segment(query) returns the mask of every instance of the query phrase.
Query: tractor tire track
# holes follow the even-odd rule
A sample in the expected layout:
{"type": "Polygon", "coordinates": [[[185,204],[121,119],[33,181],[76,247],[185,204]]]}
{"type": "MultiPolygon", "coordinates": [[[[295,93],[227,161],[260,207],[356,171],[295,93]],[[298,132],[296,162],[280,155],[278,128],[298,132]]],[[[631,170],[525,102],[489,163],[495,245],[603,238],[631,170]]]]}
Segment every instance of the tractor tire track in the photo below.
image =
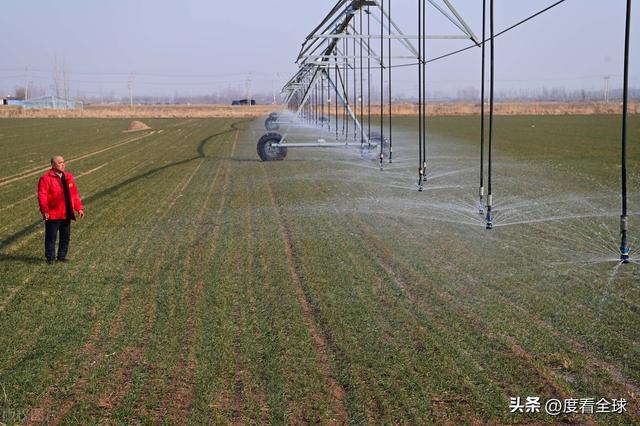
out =
{"type": "MultiPolygon", "coordinates": [[[[640,385],[624,375],[621,371],[611,364],[604,360],[596,357],[593,353],[587,351],[585,345],[580,343],[570,336],[559,331],[550,324],[542,319],[534,313],[500,293],[492,287],[484,286],[484,289],[493,297],[521,314],[538,327],[546,331],[557,340],[567,343],[571,350],[583,357],[588,364],[587,370],[603,370],[608,372],[624,389],[627,397],[634,398],[640,395],[640,385]]],[[[403,222],[399,222],[399,224],[407,235],[410,235],[410,231],[403,222]]],[[[525,354],[524,349],[516,347],[515,341],[513,341],[515,351],[525,354]]],[[[416,244],[421,245],[423,249],[428,250],[427,246],[420,244],[419,240],[416,240],[416,244]]],[[[511,336],[501,336],[508,339],[513,339],[511,336]]],[[[532,354],[526,354],[528,358],[532,354]]]]}
{"type": "MultiPolygon", "coordinates": [[[[3,187],[12,183],[44,172],[50,169],[50,165],[44,165],[10,176],[0,179],[0,187],[3,187]]],[[[116,144],[67,160],[69,164],[73,162],[88,158],[119,147],[145,138],[154,134],[156,131],[152,131],[142,136],[132,138],[116,144]]]]}
{"type": "MultiPolygon", "coordinates": [[[[462,318],[475,329],[497,344],[503,347],[520,360],[524,367],[540,379],[535,381],[543,386],[539,391],[564,399],[573,397],[568,389],[559,383],[562,378],[552,369],[538,365],[536,356],[519,345],[514,337],[503,333],[497,334],[485,331],[491,329],[481,317],[469,313],[463,306],[456,303],[457,298],[452,294],[434,289],[441,300],[451,306],[458,317],[462,318]]],[[[401,264],[397,256],[386,250],[384,244],[375,237],[374,233],[367,225],[360,222],[364,227],[361,232],[366,241],[375,246],[374,254],[382,252],[392,261],[394,266],[384,267],[385,271],[392,272],[400,269],[410,277],[411,282],[427,283],[424,278],[418,271],[401,264]]],[[[494,295],[510,306],[522,313],[542,328],[547,329],[553,336],[574,346],[574,350],[582,355],[586,361],[593,360],[592,356],[584,352],[577,343],[570,338],[552,329],[550,325],[539,319],[526,310],[516,305],[499,294],[494,295]]],[[[596,361],[584,368],[600,367],[611,374],[615,378],[622,379],[621,384],[626,388],[625,397],[632,399],[639,395],[636,391],[637,387],[612,366],[608,366],[602,361],[596,361]]],[[[424,304],[419,302],[414,295],[407,293],[406,295],[409,300],[422,308],[424,304]]],[[[438,254],[427,246],[421,245],[423,250],[428,251],[435,259],[438,254]]],[[[383,255],[378,258],[381,265],[386,262],[383,255]]],[[[637,413],[637,409],[631,407],[629,411],[637,413]]],[[[590,419],[585,424],[593,424],[590,419]]],[[[575,422],[579,419],[570,416],[575,422]]]]}
{"type": "MultiPolygon", "coordinates": [[[[0,313],[3,312],[19,292],[25,288],[25,285],[29,283],[38,272],[39,271],[33,270],[30,274],[26,276],[22,284],[10,289],[6,298],[0,304],[0,313]]],[[[8,248],[7,253],[11,253],[18,249],[28,242],[36,236],[41,235],[41,231],[29,235],[24,239],[16,243],[8,248]]],[[[86,172],[77,175],[77,178],[90,174],[106,166],[110,162],[107,162],[98,167],[86,172]]],[[[37,196],[34,194],[7,207],[12,207],[17,204],[34,198],[37,196]]],[[[143,164],[144,164],[149,160],[145,160],[135,167],[129,170],[130,172],[139,168],[143,164]]],[[[0,259],[7,255],[1,254],[0,253],[0,259]]]]}
{"type": "MultiPolygon", "coordinates": [[[[257,300],[254,288],[255,283],[254,276],[255,272],[254,257],[254,250],[255,248],[251,209],[247,207],[245,210],[245,217],[247,233],[247,250],[246,269],[247,275],[246,285],[249,303],[249,312],[254,318],[257,317],[257,300]]],[[[260,424],[267,424],[269,417],[269,407],[266,401],[266,396],[264,393],[252,388],[248,388],[244,385],[247,381],[244,377],[244,372],[239,372],[236,377],[236,389],[242,388],[242,392],[248,395],[252,400],[256,402],[260,410],[260,424]]],[[[243,401],[240,392],[236,392],[236,397],[234,401],[234,407],[240,407],[243,401]]],[[[248,199],[251,195],[246,187],[245,192],[248,199]]],[[[245,366],[246,369],[250,369],[250,366],[245,366]]]]}
{"type": "Polygon", "coordinates": [[[330,367],[331,363],[329,357],[329,345],[326,338],[319,330],[321,330],[318,324],[313,310],[306,296],[297,270],[295,266],[292,241],[289,228],[287,228],[286,221],[281,210],[278,206],[276,200],[271,184],[267,178],[267,183],[266,188],[274,211],[277,219],[279,231],[284,247],[289,273],[294,289],[298,303],[302,310],[304,322],[315,345],[320,359],[324,376],[333,399],[333,407],[337,422],[341,424],[348,424],[348,415],[344,405],[344,401],[346,393],[344,389],[340,384],[331,371],[330,367]]]}
{"type": "MultiPolygon", "coordinates": [[[[97,405],[104,410],[104,415],[110,417],[113,411],[121,405],[125,397],[129,392],[132,385],[131,381],[135,368],[141,364],[148,367],[144,360],[145,346],[149,337],[152,333],[155,322],[157,308],[155,303],[145,303],[143,307],[146,323],[144,331],[144,336],[135,347],[126,348],[122,353],[122,357],[118,360],[119,366],[114,373],[109,385],[110,391],[106,391],[97,398],[97,405]]],[[[110,333],[110,338],[114,339],[120,332],[120,328],[124,319],[124,313],[129,303],[131,289],[130,284],[132,277],[129,277],[128,293],[125,294],[126,300],[122,300],[114,325],[110,333]]],[[[174,206],[205,162],[205,158],[201,157],[197,166],[180,188],[168,207],[164,208],[165,216],[174,206]]],[[[150,282],[153,284],[150,293],[156,292],[158,283],[157,276],[160,271],[158,262],[152,270],[150,282]]],[[[220,169],[216,169],[216,174],[207,193],[207,196],[200,211],[203,213],[218,177],[220,169]]],[[[185,261],[186,269],[188,268],[194,245],[190,244],[185,261]]],[[[165,233],[164,245],[168,244],[169,233],[165,233]]],[[[195,239],[195,234],[190,238],[191,244],[195,239]]],[[[189,135],[194,133],[199,129],[192,129],[189,135]]],[[[144,246],[139,249],[139,253],[143,252],[144,246]]],[[[183,392],[182,387],[176,392],[183,392]]]]}
{"type": "MultiPolygon", "coordinates": [[[[124,348],[118,357],[117,362],[119,366],[113,374],[110,383],[115,383],[115,389],[110,395],[101,395],[98,399],[97,405],[105,410],[105,416],[110,416],[111,411],[124,397],[128,391],[133,368],[142,363],[144,354],[144,347],[152,331],[155,320],[155,304],[150,303],[143,305],[146,321],[143,337],[139,339],[138,345],[124,348]]],[[[122,333],[124,318],[131,305],[131,284],[133,279],[134,267],[127,274],[128,278],[125,282],[119,303],[119,307],[109,333],[109,339],[114,340],[122,333]]],[[[193,171],[182,184],[168,206],[164,209],[163,214],[148,236],[154,235],[156,230],[172,209],[204,162],[201,160],[193,171]]],[[[54,423],[63,419],[78,402],[78,398],[75,396],[65,401],[54,420],[54,423]]],[[[153,284],[149,290],[149,294],[154,294],[158,283],[157,277],[160,272],[159,264],[155,263],[151,273],[149,282],[153,284]]],[[[84,394],[89,381],[86,379],[80,382],[76,394],[84,394]]],[[[171,234],[165,231],[163,241],[163,246],[167,244],[171,234]]],[[[106,348],[98,353],[99,359],[105,359],[107,353],[106,348]]],[[[145,239],[143,245],[139,248],[138,253],[142,253],[149,240],[145,239]]],[[[158,208],[157,213],[162,211],[158,208]]]]}
{"type": "MultiPolygon", "coordinates": [[[[130,178],[110,187],[84,197],[83,200],[87,205],[109,195],[109,194],[141,179],[143,179],[160,172],[170,167],[174,167],[185,163],[193,161],[200,157],[195,157],[189,158],[176,162],[163,165],[139,175],[130,178]]],[[[0,242],[0,249],[10,253],[15,251],[27,243],[38,234],[34,233],[43,222],[40,220],[34,222],[0,242]]]]}
{"type": "MultiPolygon", "coordinates": [[[[386,247],[382,248],[378,246],[368,249],[371,245],[362,235],[373,235],[371,230],[362,228],[363,223],[354,216],[348,221],[345,216],[340,213],[338,209],[334,207],[333,211],[344,228],[353,230],[355,235],[360,235],[363,243],[361,251],[365,254],[364,258],[371,259],[395,284],[396,289],[390,288],[394,293],[398,290],[412,304],[418,304],[419,300],[410,289],[409,282],[415,282],[415,276],[405,277],[396,271],[396,265],[385,261],[380,252],[386,252],[386,247]]],[[[409,315],[414,318],[419,332],[427,339],[417,340],[412,334],[408,335],[417,347],[423,347],[426,340],[433,336],[433,327],[439,327],[437,337],[440,338],[440,344],[444,344],[452,352],[452,357],[463,357],[478,371],[485,370],[475,360],[458,348],[446,344],[446,339],[441,336],[447,336],[446,325],[441,323],[437,324],[431,321],[427,325],[410,310],[406,310],[409,315]]],[[[446,400],[434,395],[431,401],[434,406],[439,405],[441,410],[444,404],[450,404],[458,407],[462,406],[465,414],[464,419],[456,419],[460,421],[468,421],[472,418],[472,423],[478,424],[482,422],[466,400],[457,398],[446,400]]],[[[381,403],[374,395],[370,395],[371,412],[367,413],[368,421],[372,423],[378,421],[376,417],[381,418],[384,414],[381,403]]],[[[328,199],[331,195],[329,191],[323,184],[314,187],[328,199]]],[[[429,287],[433,287],[445,305],[451,302],[450,298],[442,296],[433,283],[429,282],[429,287]]],[[[347,251],[347,255],[354,264],[360,262],[354,253],[347,251]]],[[[472,388],[476,387],[469,380],[465,380],[465,384],[472,388]]],[[[438,318],[432,311],[429,318],[438,318]]],[[[378,281],[378,286],[384,285],[383,279],[378,281]]],[[[504,400],[508,400],[508,396],[502,393],[504,400]]],[[[349,362],[347,357],[343,356],[345,363],[349,362]]],[[[336,349],[337,354],[342,352],[336,349]]]]}
{"type": "MultiPolygon", "coordinates": [[[[242,333],[248,331],[240,326],[243,321],[244,312],[237,312],[240,316],[235,326],[233,342],[235,365],[235,373],[231,381],[227,383],[227,389],[219,393],[217,398],[208,405],[212,408],[228,413],[230,423],[241,424],[247,420],[246,413],[249,402],[254,402],[259,406],[260,424],[268,423],[268,416],[269,410],[265,396],[250,385],[251,365],[246,363],[243,359],[243,353],[241,347],[241,339],[242,333]]],[[[247,257],[246,277],[242,287],[246,292],[249,304],[248,313],[253,316],[257,315],[257,304],[253,288],[254,282],[254,269],[253,260],[254,238],[251,223],[251,212],[250,208],[245,208],[245,221],[246,231],[241,234],[246,235],[247,245],[245,253],[247,257]]],[[[240,129],[237,129],[235,141],[229,159],[234,157],[240,129]]],[[[251,196],[247,185],[243,185],[245,197],[251,196]]],[[[236,307],[236,310],[242,310],[242,307],[236,307]]],[[[209,422],[215,421],[210,417],[209,422]]],[[[224,188],[228,188],[227,181],[224,188]]],[[[217,214],[221,215],[222,211],[217,214]]]]}
{"type": "MultiPolygon", "coordinates": [[[[59,390],[55,387],[51,387],[46,390],[45,394],[34,407],[30,408],[27,416],[25,416],[25,424],[31,424],[38,421],[38,419],[43,418],[43,413],[46,413],[46,419],[50,421],[53,414],[53,407],[56,403],[52,395],[59,390]]],[[[102,324],[100,320],[97,320],[94,330],[90,333],[89,340],[80,346],[80,348],[76,351],[74,359],[80,357],[89,359],[83,368],[87,371],[87,366],[92,366],[101,361],[96,348],[102,324]]],[[[58,381],[65,380],[70,374],[71,365],[69,362],[58,368],[64,372],[63,376],[58,377],[58,381]]],[[[96,265],[103,260],[97,258],[89,267],[90,270],[95,269],[96,265]]],[[[79,251],[83,251],[83,247],[89,243],[85,241],[80,243],[79,251]]],[[[77,276],[81,271],[78,269],[74,269],[74,273],[67,277],[77,276]]],[[[30,275],[25,280],[24,284],[28,283],[37,271],[30,275]]],[[[129,255],[132,247],[136,245],[131,243],[125,252],[129,255]]],[[[16,293],[24,287],[24,285],[17,288],[14,293],[16,293]]],[[[91,310],[95,313],[96,306],[91,310]]],[[[107,214],[107,210],[102,213],[107,214]]],[[[102,216],[97,216],[98,220],[102,216]]]]}
{"type": "MultiPolygon", "coordinates": [[[[523,362],[529,371],[539,378],[536,382],[543,384],[547,393],[565,398],[569,397],[564,388],[558,384],[555,377],[549,372],[536,366],[534,362],[534,357],[516,344],[514,340],[505,335],[498,336],[488,332],[483,320],[479,317],[471,314],[461,305],[456,302],[456,298],[448,293],[441,290],[433,283],[425,279],[419,272],[404,265],[375,234],[368,224],[353,217],[356,228],[367,245],[373,247],[369,254],[396,282],[400,282],[399,287],[410,302],[418,304],[422,308],[426,307],[398,277],[395,271],[401,271],[400,273],[407,276],[410,282],[422,284],[431,290],[444,304],[449,306],[458,318],[463,318],[467,324],[478,332],[508,350],[523,362]]],[[[437,254],[433,250],[430,254],[435,258],[437,254]]],[[[441,330],[446,336],[446,329],[441,330]]],[[[430,249],[424,246],[425,250],[430,249]]]]}
{"type": "MultiPolygon", "coordinates": [[[[110,332],[110,337],[113,338],[121,332],[124,315],[129,306],[129,300],[131,289],[131,281],[135,272],[132,267],[125,281],[119,305],[119,309],[117,313],[110,332]]],[[[200,168],[203,162],[201,160],[194,170],[180,186],[175,196],[166,208],[159,208],[156,213],[161,215],[155,226],[148,235],[150,236],[154,234],[161,224],[163,219],[167,216],[197,172],[200,168]]],[[[138,249],[138,254],[143,254],[147,241],[138,249]]]]}
{"type": "MultiPolygon", "coordinates": [[[[144,335],[136,346],[125,348],[118,360],[118,367],[113,374],[109,383],[109,388],[114,389],[98,396],[98,406],[104,410],[105,416],[110,417],[114,409],[118,408],[129,391],[132,384],[130,379],[133,375],[135,367],[141,364],[146,364],[143,360],[148,337],[153,332],[156,316],[156,304],[150,301],[142,306],[146,320],[144,331],[144,335]]],[[[129,308],[131,288],[129,280],[127,300],[121,300],[120,308],[116,317],[118,321],[110,331],[109,338],[114,339],[120,334],[126,312],[129,308]]],[[[183,184],[175,197],[166,209],[167,212],[171,210],[199,170],[204,162],[202,159],[183,184]]],[[[150,283],[153,283],[148,293],[155,294],[159,283],[158,278],[160,271],[160,263],[155,263],[152,270],[150,283]]],[[[163,240],[164,246],[168,243],[170,235],[167,231],[163,240]]],[[[191,256],[189,250],[187,257],[191,256]]]]}
{"type": "MultiPolygon", "coordinates": [[[[45,394],[35,406],[30,409],[28,415],[24,417],[27,424],[32,423],[31,420],[38,421],[36,420],[43,417],[42,413],[47,413],[47,419],[50,420],[48,415],[53,413],[52,408],[55,403],[53,396],[57,389],[53,386],[47,390],[45,394]]],[[[98,320],[93,331],[90,334],[89,340],[79,347],[74,358],[83,357],[90,358],[86,365],[93,365],[99,361],[95,344],[98,340],[100,330],[102,325],[100,320],[98,320]]],[[[63,380],[70,375],[71,364],[68,363],[63,365],[59,368],[67,373],[57,379],[63,380]]],[[[25,278],[23,285],[12,291],[12,297],[29,282],[37,271],[35,271],[25,278]]],[[[90,270],[95,268],[97,264],[102,260],[96,259],[89,267],[90,270]]],[[[81,271],[75,268],[73,273],[67,277],[72,277],[78,275],[81,271]]],[[[85,241],[80,243],[79,251],[84,251],[83,247],[89,243],[85,241]]],[[[127,249],[127,254],[129,254],[133,243],[127,249]]],[[[90,311],[95,313],[95,307],[90,311]]],[[[104,210],[103,214],[109,213],[104,210]]],[[[2,307],[4,310],[6,303],[2,307]]],[[[101,215],[96,218],[100,219],[101,215]]]]}
{"type": "MultiPolygon", "coordinates": [[[[98,349],[100,343],[99,339],[94,339],[98,334],[98,330],[93,330],[91,338],[79,350],[75,357],[83,355],[90,360],[83,369],[81,376],[72,387],[71,394],[60,403],[58,411],[54,410],[55,401],[53,397],[56,389],[51,388],[47,391],[45,396],[30,412],[26,419],[37,418],[38,413],[55,413],[52,420],[53,425],[59,423],[77,402],[79,395],[85,391],[88,385],[88,378],[91,374],[104,360],[107,354],[106,348],[98,349]]],[[[144,237],[139,244],[131,244],[127,250],[129,254],[134,247],[139,246],[138,253],[141,253],[164,219],[169,213],[193,175],[193,173],[185,178],[181,185],[176,186],[167,198],[170,202],[168,207],[164,208],[161,204],[156,211],[156,223],[144,237]]],[[[130,303],[131,283],[137,264],[134,262],[125,276],[118,307],[109,336],[112,339],[121,332],[124,314],[130,303]]],[[[67,377],[71,372],[68,364],[67,368],[62,368],[67,371],[67,377]]],[[[33,424],[27,420],[26,425],[33,424]]]]}
{"type": "MultiPolygon", "coordinates": [[[[355,215],[351,215],[350,225],[335,208],[336,215],[343,224],[349,228],[354,229],[364,243],[363,247],[374,247],[366,251],[367,257],[373,260],[392,280],[405,298],[412,304],[429,310],[428,306],[420,302],[418,297],[411,291],[408,282],[424,284],[434,292],[444,306],[451,306],[460,318],[465,318],[467,323],[479,333],[488,337],[496,344],[508,350],[519,359],[524,361],[528,365],[530,370],[539,376],[550,394],[568,397],[566,391],[556,383],[555,377],[548,371],[542,371],[533,364],[534,358],[506,336],[497,336],[486,333],[486,329],[478,325],[482,323],[479,317],[472,318],[464,308],[455,304],[455,298],[446,292],[441,291],[434,283],[428,281],[416,271],[399,262],[396,255],[391,254],[384,242],[378,239],[370,226],[355,215]]],[[[455,356],[465,358],[478,372],[487,370],[461,348],[451,346],[452,351],[458,352],[455,356]]],[[[415,318],[423,334],[430,335],[429,330],[422,325],[422,320],[413,312],[409,311],[411,316],[415,318]]],[[[440,322],[437,326],[442,337],[447,335],[447,329],[446,324],[440,322]]],[[[328,198],[330,195],[327,189],[322,184],[315,187],[328,198]]],[[[508,396],[502,387],[487,377],[502,393],[504,399],[508,401],[508,396]]],[[[466,410],[468,416],[478,422],[482,421],[471,411],[466,410]]],[[[428,318],[439,318],[432,311],[428,318]]],[[[438,403],[442,403],[442,399],[433,399],[438,403]]],[[[450,401],[459,405],[459,401],[450,401]]],[[[422,345],[421,341],[415,344],[422,345]]],[[[423,249],[429,250],[428,246],[423,249]]],[[[437,325],[433,323],[429,325],[437,325]]]]}
{"type": "MultiPolygon", "coordinates": [[[[497,344],[505,348],[524,363],[531,370],[540,377],[548,392],[567,397],[567,393],[563,386],[559,385],[557,382],[558,377],[553,372],[545,368],[540,368],[536,365],[534,356],[519,346],[511,336],[505,335],[496,336],[482,331],[482,327],[476,327],[477,331],[481,332],[497,344]]],[[[385,256],[379,254],[381,246],[387,248],[380,242],[383,245],[378,244],[369,253],[376,262],[395,283],[409,302],[423,306],[412,292],[406,282],[396,271],[398,267],[396,263],[389,263],[385,256]]],[[[363,241],[371,241],[368,237],[375,234],[368,226],[364,228],[360,225],[358,233],[363,236],[363,241]]],[[[454,303],[455,297],[446,292],[438,292],[439,298],[446,304],[454,303]]],[[[481,318],[475,316],[469,317],[463,308],[458,307],[455,311],[459,314],[463,314],[467,316],[467,320],[472,324],[481,318]]],[[[415,282],[415,278],[424,278],[415,270],[408,268],[410,275],[409,282],[415,282]]],[[[635,385],[627,382],[629,389],[635,391],[635,385]]],[[[468,354],[464,356],[475,364],[480,367],[468,354]]],[[[315,187],[328,195],[328,193],[321,188],[315,187]]],[[[359,223],[359,219],[354,219],[354,223],[359,223]]],[[[531,314],[525,310],[523,310],[529,317],[531,314]]],[[[422,249],[429,250],[429,248],[423,246],[422,249]]],[[[559,338],[566,339],[566,337],[560,335],[559,338]]],[[[547,323],[545,328],[551,328],[547,323]]],[[[612,376],[622,376],[619,373],[612,376]]],[[[485,370],[483,367],[479,370],[485,370]]],[[[631,392],[630,396],[635,394],[631,392]]]]}
{"type": "MultiPolygon", "coordinates": [[[[169,375],[170,381],[169,390],[162,399],[163,403],[156,414],[156,420],[161,420],[166,414],[171,421],[178,423],[190,417],[193,403],[195,381],[194,377],[198,367],[197,357],[195,352],[196,332],[196,324],[198,320],[198,316],[202,311],[202,302],[205,288],[204,275],[204,267],[199,267],[188,298],[189,302],[187,316],[185,324],[185,338],[184,347],[191,349],[183,354],[177,365],[169,375]]],[[[188,283],[189,279],[186,275],[190,272],[188,263],[194,250],[208,248],[206,259],[213,259],[217,251],[221,225],[220,223],[206,225],[212,231],[204,230],[200,231],[199,244],[192,245],[185,261],[185,275],[184,280],[188,283]],[[201,237],[206,235],[206,239],[201,237]]],[[[223,177],[222,193],[216,213],[216,217],[221,217],[227,202],[229,184],[230,180],[230,164],[226,162],[223,177]]],[[[198,215],[200,221],[201,221],[214,193],[219,175],[217,172],[198,215]]],[[[231,149],[231,156],[235,151],[239,134],[239,130],[235,130],[235,135],[231,149]]],[[[196,239],[198,230],[194,228],[192,242],[196,239]]],[[[221,132],[215,136],[227,134],[229,132],[221,132]]],[[[202,142],[199,149],[203,148],[202,142]]]]}

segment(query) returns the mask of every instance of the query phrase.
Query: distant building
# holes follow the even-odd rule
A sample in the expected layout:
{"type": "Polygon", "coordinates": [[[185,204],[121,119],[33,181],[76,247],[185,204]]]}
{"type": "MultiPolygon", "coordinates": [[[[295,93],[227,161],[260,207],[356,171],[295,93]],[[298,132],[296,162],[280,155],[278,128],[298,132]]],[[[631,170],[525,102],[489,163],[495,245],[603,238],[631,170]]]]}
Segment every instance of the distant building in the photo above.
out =
{"type": "Polygon", "coordinates": [[[24,100],[9,96],[8,97],[0,98],[0,105],[13,106],[20,106],[25,109],[83,109],[83,103],[79,101],[69,100],[64,99],[53,96],[48,96],[35,99],[24,100]]]}
{"type": "Polygon", "coordinates": [[[56,96],[47,96],[39,98],[27,100],[22,102],[23,108],[28,109],[83,109],[83,103],[79,101],[70,100],[54,97],[56,96]]]}
{"type": "Polygon", "coordinates": [[[15,106],[23,106],[23,104],[24,100],[16,98],[12,96],[8,96],[1,99],[0,105],[15,106]]]}
{"type": "Polygon", "coordinates": [[[246,99],[242,99],[240,100],[233,100],[232,102],[232,106],[249,105],[256,105],[256,101],[253,99],[249,102],[250,101],[246,99]]]}

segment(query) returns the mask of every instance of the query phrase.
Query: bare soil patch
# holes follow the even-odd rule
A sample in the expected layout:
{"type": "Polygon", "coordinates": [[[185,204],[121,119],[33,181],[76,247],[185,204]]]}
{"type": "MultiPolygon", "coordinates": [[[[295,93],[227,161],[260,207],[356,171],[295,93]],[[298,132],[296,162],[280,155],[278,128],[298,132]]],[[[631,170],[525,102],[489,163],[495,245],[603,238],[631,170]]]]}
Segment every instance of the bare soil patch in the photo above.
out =
{"type": "Polygon", "coordinates": [[[138,131],[151,129],[151,127],[144,123],[140,121],[135,120],[130,123],[128,127],[127,132],[133,132],[138,131]]]}
{"type": "Polygon", "coordinates": [[[54,110],[50,109],[34,110],[24,110],[20,108],[8,107],[0,107],[0,118],[129,118],[138,120],[150,118],[252,118],[261,117],[275,111],[280,111],[283,106],[277,105],[237,106],[223,105],[155,105],[133,106],[134,107],[115,105],[88,105],[84,109],[70,110],[54,110]]]}
{"type": "MultiPolygon", "coordinates": [[[[155,118],[255,118],[264,116],[272,112],[283,110],[283,105],[234,106],[226,105],[152,105],[136,106],[90,105],[81,110],[24,110],[18,107],[0,107],[0,118],[130,118],[134,119],[155,118]]],[[[580,115],[603,114],[620,114],[622,109],[620,102],[496,102],[495,115],[580,115]]],[[[428,116],[459,116],[480,114],[480,104],[476,102],[432,102],[427,105],[428,116]]],[[[418,114],[418,104],[414,102],[393,103],[392,110],[393,116],[414,116],[418,114]]],[[[640,114],[640,102],[629,102],[629,113],[640,114]]],[[[372,105],[372,112],[379,112],[379,106],[372,105]]],[[[360,111],[355,104],[353,112],[359,115],[360,111]]]]}

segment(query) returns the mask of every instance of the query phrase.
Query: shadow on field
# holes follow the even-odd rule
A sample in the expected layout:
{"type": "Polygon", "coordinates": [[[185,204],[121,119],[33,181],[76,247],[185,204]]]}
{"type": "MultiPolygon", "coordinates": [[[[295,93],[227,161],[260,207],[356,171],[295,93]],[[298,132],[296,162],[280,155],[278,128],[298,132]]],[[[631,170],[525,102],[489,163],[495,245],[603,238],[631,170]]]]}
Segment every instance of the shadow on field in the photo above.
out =
{"type": "Polygon", "coordinates": [[[203,157],[201,158],[207,157],[204,151],[206,144],[214,138],[222,135],[236,131],[236,129],[232,128],[231,128],[224,131],[214,134],[211,135],[202,140],[201,141],[198,146],[197,150],[199,157],[203,157]]]}
{"type": "MultiPolygon", "coordinates": [[[[104,189],[87,197],[83,200],[87,205],[108,196],[121,189],[142,179],[144,179],[169,168],[177,166],[191,162],[202,157],[197,156],[161,166],[125,180],[113,186],[104,189]]],[[[0,242],[0,250],[5,248],[23,237],[28,235],[39,226],[42,224],[42,220],[37,221],[28,225],[0,242]]]]}
{"type": "MultiPolygon", "coordinates": [[[[4,240],[0,242],[0,250],[8,246],[19,239],[28,235],[39,226],[44,222],[41,220],[39,220],[25,227],[19,231],[8,237],[4,240]]],[[[3,257],[7,255],[2,254],[3,257]]]]}
{"type": "MultiPolygon", "coordinates": [[[[212,158],[206,156],[204,150],[207,143],[216,137],[240,130],[236,125],[240,123],[232,123],[229,129],[213,134],[200,141],[197,150],[198,155],[190,158],[161,166],[125,180],[115,185],[102,190],[85,198],[84,201],[87,204],[97,201],[121,189],[142,179],[144,179],[169,168],[185,164],[200,158],[212,158]]],[[[9,236],[0,242],[0,250],[5,248],[23,237],[28,235],[40,225],[43,221],[39,220],[24,227],[24,228],[9,236]]],[[[2,261],[9,255],[0,254],[2,261]]]]}
{"type": "Polygon", "coordinates": [[[0,262],[6,262],[15,261],[30,264],[40,264],[44,263],[44,257],[38,257],[23,255],[16,255],[4,254],[0,253],[0,262]]]}
{"type": "Polygon", "coordinates": [[[197,150],[199,157],[203,158],[207,156],[204,151],[206,144],[214,138],[220,136],[237,131],[242,130],[238,126],[238,124],[242,124],[251,120],[242,120],[236,123],[232,123],[229,128],[220,132],[211,135],[202,140],[199,144],[197,150]]]}

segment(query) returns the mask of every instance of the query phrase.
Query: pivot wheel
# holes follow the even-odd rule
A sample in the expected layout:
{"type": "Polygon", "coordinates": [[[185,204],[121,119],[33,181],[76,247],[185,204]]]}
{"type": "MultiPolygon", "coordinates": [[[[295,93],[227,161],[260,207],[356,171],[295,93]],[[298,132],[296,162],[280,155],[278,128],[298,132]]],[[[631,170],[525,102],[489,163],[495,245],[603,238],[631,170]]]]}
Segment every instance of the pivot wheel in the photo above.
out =
{"type": "Polygon", "coordinates": [[[267,118],[265,121],[265,128],[270,131],[279,129],[279,124],[277,123],[278,117],[278,113],[276,112],[272,112],[267,118]]]}
{"type": "Polygon", "coordinates": [[[287,148],[283,147],[273,146],[281,142],[282,136],[278,133],[268,133],[261,137],[257,144],[257,151],[258,155],[262,161],[279,161],[284,159],[287,154],[287,148]]]}
{"type": "Polygon", "coordinates": [[[267,118],[265,122],[265,128],[270,131],[279,129],[279,124],[277,123],[277,119],[267,118]]]}

